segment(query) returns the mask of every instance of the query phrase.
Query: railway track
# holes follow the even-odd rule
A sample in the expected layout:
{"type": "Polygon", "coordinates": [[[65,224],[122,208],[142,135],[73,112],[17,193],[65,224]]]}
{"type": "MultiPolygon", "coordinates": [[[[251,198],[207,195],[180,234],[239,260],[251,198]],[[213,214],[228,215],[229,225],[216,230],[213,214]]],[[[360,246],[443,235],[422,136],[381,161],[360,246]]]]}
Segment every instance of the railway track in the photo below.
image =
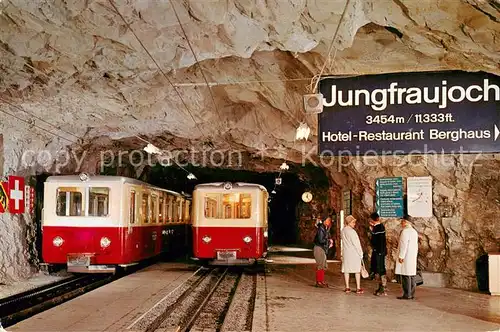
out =
{"type": "Polygon", "coordinates": [[[0,321],[3,327],[8,327],[32,316],[85,293],[110,282],[116,279],[116,276],[100,275],[86,275],[82,276],[75,276],[31,290],[5,298],[0,301],[0,321]]]}
{"type": "Polygon", "coordinates": [[[150,332],[159,332],[174,331],[178,332],[197,331],[251,331],[256,290],[256,273],[246,271],[241,268],[225,267],[206,268],[200,272],[198,276],[188,283],[177,294],[173,295],[165,309],[151,321],[145,320],[137,325],[138,330],[150,332]]]}

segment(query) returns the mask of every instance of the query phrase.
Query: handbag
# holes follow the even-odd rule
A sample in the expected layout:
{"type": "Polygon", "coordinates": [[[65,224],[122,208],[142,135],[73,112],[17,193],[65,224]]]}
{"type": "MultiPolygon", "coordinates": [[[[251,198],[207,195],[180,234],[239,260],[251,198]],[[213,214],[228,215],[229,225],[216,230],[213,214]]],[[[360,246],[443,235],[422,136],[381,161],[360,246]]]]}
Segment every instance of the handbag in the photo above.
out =
{"type": "Polygon", "coordinates": [[[421,272],[422,271],[417,271],[417,273],[415,277],[416,285],[417,286],[419,286],[423,284],[424,283],[423,278],[421,272]]]}
{"type": "Polygon", "coordinates": [[[362,278],[364,278],[365,279],[369,277],[369,274],[365,267],[364,262],[365,261],[361,260],[361,274],[362,278]]]}

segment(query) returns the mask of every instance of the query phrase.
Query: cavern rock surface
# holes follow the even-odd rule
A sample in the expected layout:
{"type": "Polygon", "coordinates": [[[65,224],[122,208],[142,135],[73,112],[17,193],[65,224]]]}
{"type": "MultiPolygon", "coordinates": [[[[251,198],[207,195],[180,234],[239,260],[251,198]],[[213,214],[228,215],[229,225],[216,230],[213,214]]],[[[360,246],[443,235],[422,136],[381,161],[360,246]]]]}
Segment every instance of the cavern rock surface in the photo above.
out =
{"type": "MultiPolygon", "coordinates": [[[[312,77],[318,74],[327,56],[329,46],[346,4],[344,0],[209,0],[174,1],[175,8],[189,41],[185,40],[170,1],[113,1],[122,18],[109,1],[55,1],[5,0],[0,3],[0,111],[12,114],[0,113],[0,130],[4,138],[4,175],[15,173],[28,176],[41,171],[64,149],[79,156],[89,146],[119,149],[114,140],[140,135],[166,149],[200,147],[202,142],[210,141],[214,149],[259,151],[271,157],[302,161],[300,151],[314,149],[316,136],[306,143],[294,144],[293,139],[298,122],[307,121],[314,132],[317,120],[312,116],[305,118],[302,111],[302,95],[308,92],[312,77]],[[22,156],[29,149],[50,151],[30,167],[23,162],[22,156]],[[206,88],[200,65],[213,88],[206,88]],[[201,63],[197,66],[190,45],[201,63]]],[[[428,1],[398,0],[351,0],[338,33],[336,58],[326,66],[324,73],[338,75],[450,69],[479,70],[500,74],[499,1],[457,0],[428,1]]],[[[376,175],[431,175],[435,177],[435,218],[419,221],[418,228],[422,233],[424,262],[430,270],[449,269],[458,275],[453,279],[456,286],[471,287],[474,273],[473,260],[480,248],[486,248],[485,242],[498,244],[498,192],[482,170],[461,160],[451,166],[426,165],[421,161],[412,166],[346,167],[340,171],[332,166],[328,172],[338,186],[353,187],[363,202],[358,218],[367,215],[376,175]]],[[[37,255],[28,247],[35,225],[29,216],[15,217],[0,214],[0,281],[25,277],[31,272],[27,262],[37,255]]],[[[99,158],[89,152],[80,170],[94,170],[99,158]]],[[[492,179],[500,167],[496,161],[489,160],[492,179]]],[[[135,139],[136,146],[126,145],[130,149],[140,149],[146,144],[135,139]]],[[[391,243],[396,243],[394,231],[391,243]]]]}

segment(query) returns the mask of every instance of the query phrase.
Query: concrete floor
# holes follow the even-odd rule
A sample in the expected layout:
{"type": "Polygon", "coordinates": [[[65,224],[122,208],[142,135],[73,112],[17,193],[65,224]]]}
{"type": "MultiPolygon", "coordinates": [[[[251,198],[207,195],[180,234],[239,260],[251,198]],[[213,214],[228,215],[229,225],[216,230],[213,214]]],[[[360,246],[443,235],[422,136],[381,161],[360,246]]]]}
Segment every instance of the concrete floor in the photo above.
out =
{"type": "MultiPolygon", "coordinates": [[[[416,289],[416,300],[408,301],[395,299],[400,295],[400,284],[389,284],[389,295],[385,297],[376,297],[371,294],[376,285],[373,281],[361,280],[366,293],[361,295],[343,293],[344,285],[339,271],[341,262],[330,260],[326,280],[332,288],[322,289],[314,287],[314,262],[311,251],[302,249],[297,251],[274,248],[270,253],[266,276],[259,276],[252,331],[411,331],[500,331],[500,297],[450,289],[433,288],[421,286],[416,289]]],[[[158,304],[167,299],[170,293],[186,281],[198,267],[181,263],[159,263],[46,311],[5,330],[10,331],[86,331],[136,331],[134,323],[152,311],[159,308],[158,304]]],[[[355,287],[353,278],[351,288],[355,287]]]]}
{"type": "MultiPolygon", "coordinates": [[[[500,297],[452,289],[434,288],[419,286],[416,292],[416,300],[397,300],[401,293],[400,284],[389,283],[388,297],[377,297],[371,294],[377,286],[375,282],[362,279],[361,286],[366,292],[361,295],[344,293],[343,277],[340,273],[340,262],[336,261],[329,262],[329,268],[325,279],[332,288],[324,289],[314,287],[314,260],[307,258],[307,254],[301,249],[295,253],[288,248],[287,252],[274,253],[268,258],[273,262],[268,265],[265,278],[260,278],[253,331],[469,331],[500,331],[500,297]]],[[[354,275],[351,279],[351,289],[355,287],[354,275]]]]}

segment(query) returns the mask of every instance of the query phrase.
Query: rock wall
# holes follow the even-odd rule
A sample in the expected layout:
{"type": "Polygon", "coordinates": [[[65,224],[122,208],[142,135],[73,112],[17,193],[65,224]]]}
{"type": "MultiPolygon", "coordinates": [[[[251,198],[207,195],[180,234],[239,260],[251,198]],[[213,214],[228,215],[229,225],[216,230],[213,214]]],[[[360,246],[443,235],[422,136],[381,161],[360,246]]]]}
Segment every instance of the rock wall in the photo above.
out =
{"type": "MultiPolygon", "coordinates": [[[[42,135],[37,135],[21,122],[14,127],[6,126],[4,121],[0,126],[0,131],[3,135],[3,153],[0,147],[2,164],[0,178],[5,182],[9,175],[23,176],[27,185],[42,185],[35,183],[32,175],[46,170],[50,170],[58,151],[64,146],[56,141],[51,144],[47,144],[47,138],[42,135]]],[[[37,229],[39,220],[35,220],[34,216],[29,213],[20,214],[0,213],[0,283],[8,283],[28,277],[37,271],[39,263],[39,254],[36,244],[37,229]]]]}
{"type": "MultiPolygon", "coordinates": [[[[425,271],[444,272],[450,275],[451,286],[466,289],[477,289],[476,271],[476,260],[486,252],[498,252],[500,248],[500,220],[498,216],[500,212],[500,155],[436,156],[418,156],[354,159],[337,163],[330,169],[332,178],[340,187],[353,189],[353,215],[360,221],[356,229],[360,235],[365,252],[369,255],[371,251],[368,240],[368,216],[374,210],[375,184],[376,177],[401,176],[405,179],[411,176],[433,176],[433,218],[411,218],[419,235],[419,263],[425,271]]],[[[400,228],[398,219],[383,218],[382,222],[386,225],[389,255],[386,263],[391,277],[394,271],[400,228]]]]}

